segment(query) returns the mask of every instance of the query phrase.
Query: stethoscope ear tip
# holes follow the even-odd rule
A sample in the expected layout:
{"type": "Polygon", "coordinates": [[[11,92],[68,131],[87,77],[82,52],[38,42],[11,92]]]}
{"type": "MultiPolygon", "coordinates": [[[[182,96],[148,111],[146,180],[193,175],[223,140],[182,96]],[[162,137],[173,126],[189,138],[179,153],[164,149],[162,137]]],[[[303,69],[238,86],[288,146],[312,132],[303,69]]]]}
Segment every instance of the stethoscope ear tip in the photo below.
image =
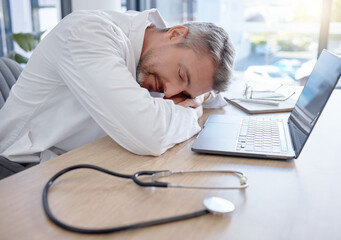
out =
{"type": "Polygon", "coordinates": [[[235,210],[235,205],[231,202],[223,198],[212,196],[214,197],[208,197],[203,200],[203,204],[208,211],[213,214],[218,215],[222,215],[231,212],[235,210]]]}
{"type": "Polygon", "coordinates": [[[247,185],[247,178],[244,176],[243,175],[240,179],[240,184],[243,185],[247,185]]]}

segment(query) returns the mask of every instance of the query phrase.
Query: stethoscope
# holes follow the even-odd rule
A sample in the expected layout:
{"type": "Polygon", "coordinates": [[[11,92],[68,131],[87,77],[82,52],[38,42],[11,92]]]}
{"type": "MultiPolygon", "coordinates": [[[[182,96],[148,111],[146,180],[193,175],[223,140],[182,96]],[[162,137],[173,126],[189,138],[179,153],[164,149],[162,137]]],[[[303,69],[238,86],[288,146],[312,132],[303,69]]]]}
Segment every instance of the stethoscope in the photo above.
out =
{"type": "Polygon", "coordinates": [[[164,187],[183,188],[206,189],[218,189],[222,190],[239,189],[245,189],[248,185],[246,176],[241,172],[237,171],[219,170],[189,170],[173,171],[169,170],[157,171],[142,171],[135,173],[132,175],[123,174],[111,171],[97,166],[85,164],[71,166],[60,171],[53,176],[46,184],[43,190],[43,206],[46,214],[51,221],[57,225],[67,230],[80,233],[93,234],[112,233],[127,230],[135,229],[150,226],[173,222],[192,218],[210,214],[221,215],[234,211],[235,207],[233,203],[223,198],[217,197],[209,197],[204,199],[203,202],[205,209],[190,213],[151,221],[142,222],[134,224],[116,227],[101,229],[80,228],[66,224],[61,221],[54,216],[51,211],[48,202],[48,192],[55,180],[64,174],[73,170],[83,168],[92,169],[117,177],[131,179],[140,186],[145,187],[164,187]],[[157,179],[170,176],[176,174],[195,174],[197,173],[209,173],[230,174],[234,174],[240,178],[240,186],[234,186],[218,187],[212,186],[188,185],[175,184],[158,181],[157,179]],[[151,176],[151,181],[147,182],[141,181],[138,177],[143,175],[147,175],[151,176]]]}

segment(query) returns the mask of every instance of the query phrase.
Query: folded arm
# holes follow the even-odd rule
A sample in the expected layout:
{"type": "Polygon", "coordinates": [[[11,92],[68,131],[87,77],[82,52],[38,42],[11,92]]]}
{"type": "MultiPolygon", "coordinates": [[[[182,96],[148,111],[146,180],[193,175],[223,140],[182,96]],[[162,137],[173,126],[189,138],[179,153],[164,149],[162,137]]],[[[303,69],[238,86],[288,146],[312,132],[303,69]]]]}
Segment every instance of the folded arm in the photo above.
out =
{"type": "Polygon", "coordinates": [[[70,90],[82,105],[107,134],[122,146],[132,152],[143,155],[159,155],[174,145],[191,137],[200,130],[197,120],[197,115],[195,109],[176,105],[173,101],[157,98],[152,98],[147,90],[138,85],[129,67],[134,58],[127,44],[125,37],[117,27],[97,22],[95,18],[91,23],[81,24],[70,34],[63,49],[63,55],[68,56],[59,60],[58,67],[60,75],[70,90]],[[89,31],[92,27],[94,31],[89,31]]]}

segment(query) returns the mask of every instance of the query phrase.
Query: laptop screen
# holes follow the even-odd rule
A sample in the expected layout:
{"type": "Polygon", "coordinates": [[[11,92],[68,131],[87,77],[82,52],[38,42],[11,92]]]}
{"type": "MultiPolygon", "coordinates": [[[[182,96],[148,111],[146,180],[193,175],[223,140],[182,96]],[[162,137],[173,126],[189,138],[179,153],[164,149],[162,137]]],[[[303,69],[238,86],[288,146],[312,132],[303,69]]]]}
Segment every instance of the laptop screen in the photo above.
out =
{"type": "Polygon", "coordinates": [[[328,100],[340,77],[341,73],[341,58],[325,50],[321,54],[309,78],[306,83],[302,92],[288,120],[292,140],[297,158],[298,157],[309,135],[328,100]]]}

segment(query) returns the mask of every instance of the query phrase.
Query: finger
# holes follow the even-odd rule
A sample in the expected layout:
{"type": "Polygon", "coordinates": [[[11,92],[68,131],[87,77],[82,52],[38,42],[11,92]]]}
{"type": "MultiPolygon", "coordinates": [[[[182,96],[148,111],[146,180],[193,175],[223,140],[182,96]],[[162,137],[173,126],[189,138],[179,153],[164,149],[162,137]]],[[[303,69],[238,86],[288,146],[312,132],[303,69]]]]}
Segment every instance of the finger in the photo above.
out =
{"type": "Polygon", "coordinates": [[[178,104],[182,102],[188,98],[181,96],[175,96],[171,98],[170,99],[176,104],[178,104]]]}
{"type": "Polygon", "coordinates": [[[191,107],[195,108],[200,106],[202,105],[202,101],[199,100],[201,99],[196,98],[192,99],[187,99],[184,101],[178,104],[185,107],[191,107]]]}
{"type": "Polygon", "coordinates": [[[189,98],[177,104],[184,107],[197,107],[194,101],[194,99],[189,99],[189,98]]]}

